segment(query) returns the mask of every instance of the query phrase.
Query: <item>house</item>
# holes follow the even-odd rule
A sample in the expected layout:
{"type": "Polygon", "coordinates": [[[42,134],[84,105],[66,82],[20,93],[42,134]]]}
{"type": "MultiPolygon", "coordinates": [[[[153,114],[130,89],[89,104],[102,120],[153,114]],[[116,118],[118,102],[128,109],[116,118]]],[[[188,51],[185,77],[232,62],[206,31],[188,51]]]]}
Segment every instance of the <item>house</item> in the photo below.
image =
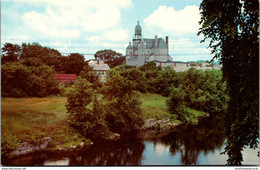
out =
{"type": "Polygon", "coordinates": [[[76,74],[56,74],[56,80],[57,80],[62,84],[66,83],[64,82],[69,82],[70,81],[74,82],[78,79],[77,78],[76,74]]]}
{"type": "Polygon", "coordinates": [[[104,63],[104,61],[102,60],[90,60],[88,63],[89,66],[93,67],[93,70],[97,72],[96,73],[99,77],[101,82],[105,82],[106,80],[107,73],[110,68],[109,68],[108,64],[104,63]]]}

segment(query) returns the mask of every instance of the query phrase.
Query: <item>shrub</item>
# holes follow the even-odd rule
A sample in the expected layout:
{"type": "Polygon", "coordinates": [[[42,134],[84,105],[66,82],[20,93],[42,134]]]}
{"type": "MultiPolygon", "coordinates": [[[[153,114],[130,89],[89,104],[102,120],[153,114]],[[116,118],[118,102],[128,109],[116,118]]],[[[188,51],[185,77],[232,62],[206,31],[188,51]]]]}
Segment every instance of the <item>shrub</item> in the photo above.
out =
{"type": "Polygon", "coordinates": [[[16,136],[12,134],[8,135],[1,135],[1,155],[5,155],[11,151],[18,148],[20,144],[20,140],[16,138],[16,136]]]}

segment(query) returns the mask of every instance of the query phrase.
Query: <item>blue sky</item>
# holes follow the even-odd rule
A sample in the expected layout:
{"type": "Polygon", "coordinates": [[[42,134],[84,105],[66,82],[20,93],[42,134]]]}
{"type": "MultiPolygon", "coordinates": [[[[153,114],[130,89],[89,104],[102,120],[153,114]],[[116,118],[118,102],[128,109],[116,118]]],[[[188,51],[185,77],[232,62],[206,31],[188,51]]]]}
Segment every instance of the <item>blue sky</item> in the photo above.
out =
{"type": "Polygon", "coordinates": [[[112,49],[125,55],[125,50],[134,35],[134,29],[139,19],[142,30],[142,34],[144,38],[154,38],[156,35],[165,39],[165,36],[169,36],[169,53],[175,61],[210,60],[212,56],[209,49],[207,49],[208,43],[199,43],[203,38],[202,36],[198,37],[197,34],[199,27],[200,16],[199,11],[200,0],[72,0],[1,0],[1,47],[5,42],[9,42],[21,45],[22,42],[38,42],[43,46],[47,46],[59,50],[62,54],[73,53],[79,53],[84,54],[87,59],[92,58],[96,51],[107,49],[112,49]]]}

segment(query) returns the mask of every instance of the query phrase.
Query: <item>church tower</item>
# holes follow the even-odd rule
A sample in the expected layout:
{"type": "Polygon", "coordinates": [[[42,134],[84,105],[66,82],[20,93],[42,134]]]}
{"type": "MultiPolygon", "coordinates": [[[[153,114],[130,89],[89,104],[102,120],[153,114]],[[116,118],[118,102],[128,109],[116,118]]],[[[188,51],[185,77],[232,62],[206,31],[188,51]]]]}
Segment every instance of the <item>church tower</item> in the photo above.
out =
{"type": "Polygon", "coordinates": [[[141,40],[142,36],[142,29],[140,25],[139,26],[139,21],[137,21],[137,24],[135,28],[135,38],[133,39],[136,39],[141,40]]]}
{"type": "Polygon", "coordinates": [[[142,29],[140,25],[139,26],[139,21],[137,21],[137,24],[135,28],[135,34],[133,40],[133,46],[136,46],[137,48],[138,44],[140,44],[142,37],[142,29]]]}

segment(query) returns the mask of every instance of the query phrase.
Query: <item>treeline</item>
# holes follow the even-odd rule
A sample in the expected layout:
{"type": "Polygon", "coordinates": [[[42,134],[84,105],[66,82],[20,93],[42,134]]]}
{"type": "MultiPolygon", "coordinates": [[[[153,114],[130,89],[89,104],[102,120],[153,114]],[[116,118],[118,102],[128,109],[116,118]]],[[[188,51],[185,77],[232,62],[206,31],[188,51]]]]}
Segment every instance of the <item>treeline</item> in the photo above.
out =
{"type": "MultiPolygon", "coordinates": [[[[72,53],[67,56],[63,56],[60,52],[52,48],[44,47],[37,43],[24,43],[20,46],[16,44],[6,43],[2,49],[1,62],[1,83],[2,97],[45,97],[51,95],[56,95],[62,93],[62,89],[60,89],[59,84],[57,80],[55,80],[55,73],[76,74],[78,77],[82,71],[87,70],[91,72],[92,68],[90,68],[85,60],[83,55],[76,53],[72,53]]],[[[113,66],[124,63],[123,62],[121,53],[117,53],[112,50],[101,51],[96,53],[99,54],[103,54],[103,52],[107,52],[106,62],[113,66]]],[[[98,54],[96,58],[100,59],[98,54]]]]}

